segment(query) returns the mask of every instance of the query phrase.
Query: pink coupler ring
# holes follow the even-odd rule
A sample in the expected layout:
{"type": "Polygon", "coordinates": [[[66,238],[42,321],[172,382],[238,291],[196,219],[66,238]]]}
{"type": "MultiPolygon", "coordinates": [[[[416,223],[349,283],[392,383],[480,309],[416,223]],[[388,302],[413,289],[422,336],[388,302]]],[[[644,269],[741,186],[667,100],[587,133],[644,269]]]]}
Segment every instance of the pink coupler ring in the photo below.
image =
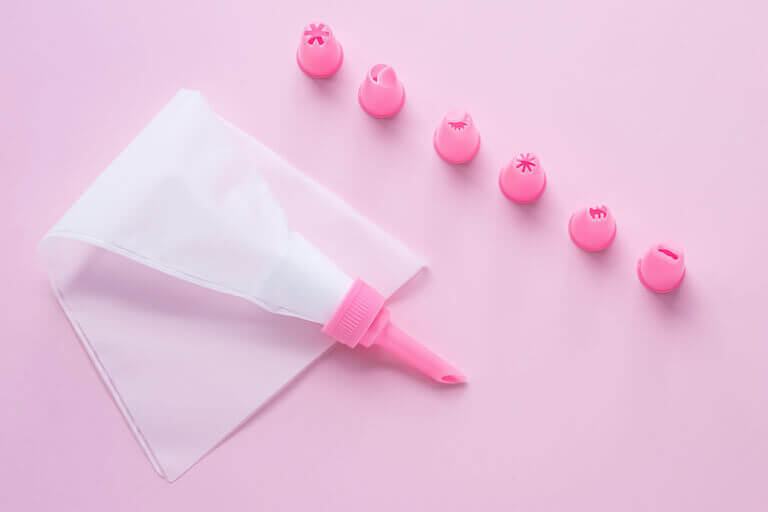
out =
{"type": "Polygon", "coordinates": [[[667,293],[677,289],[682,282],[686,272],[684,251],[673,244],[661,243],[652,246],[638,262],[638,276],[641,282],[650,290],[657,293],[667,293]]]}
{"type": "Polygon", "coordinates": [[[434,133],[433,144],[438,155],[447,162],[454,164],[462,164],[472,160],[479,150],[480,144],[480,133],[468,112],[463,110],[455,110],[447,113],[434,133]]]}
{"type": "Polygon", "coordinates": [[[343,61],[343,50],[329,26],[322,23],[310,23],[304,27],[300,43],[297,52],[297,61],[301,70],[312,78],[327,78],[337,72],[343,61]]]}
{"type": "Polygon", "coordinates": [[[606,249],[614,240],[617,228],[615,219],[611,211],[604,205],[581,208],[571,216],[569,223],[569,233],[572,240],[577,246],[583,250],[590,252],[600,251],[606,249]]]}
{"type": "Polygon", "coordinates": [[[499,178],[499,185],[502,192],[509,200],[522,204],[531,203],[540,197],[544,191],[546,184],[546,176],[536,155],[531,153],[519,153],[502,169],[499,178]]]}
{"type": "Polygon", "coordinates": [[[398,113],[404,105],[405,97],[404,87],[392,67],[384,64],[376,64],[370,68],[358,91],[358,97],[359,103],[363,110],[374,118],[389,118],[398,113]]]}

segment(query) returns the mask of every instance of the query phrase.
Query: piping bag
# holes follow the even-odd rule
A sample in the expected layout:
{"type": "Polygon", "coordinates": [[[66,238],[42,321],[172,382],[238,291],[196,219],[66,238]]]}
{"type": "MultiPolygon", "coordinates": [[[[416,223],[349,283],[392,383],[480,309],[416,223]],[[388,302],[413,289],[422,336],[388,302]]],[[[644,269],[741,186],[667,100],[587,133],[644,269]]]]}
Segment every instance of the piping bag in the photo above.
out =
{"type": "Polygon", "coordinates": [[[384,305],[387,297],[424,268],[423,262],[400,243],[366,220],[340,199],[279,158],[267,148],[216,115],[198,92],[181,90],[41,240],[40,247],[55,294],[116,403],[159,474],[173,481],[227,436],[336,341],[351,347],[381,347],[436,381],[447,385],[466,381],[463,373],[396,327],[384,305]]]}

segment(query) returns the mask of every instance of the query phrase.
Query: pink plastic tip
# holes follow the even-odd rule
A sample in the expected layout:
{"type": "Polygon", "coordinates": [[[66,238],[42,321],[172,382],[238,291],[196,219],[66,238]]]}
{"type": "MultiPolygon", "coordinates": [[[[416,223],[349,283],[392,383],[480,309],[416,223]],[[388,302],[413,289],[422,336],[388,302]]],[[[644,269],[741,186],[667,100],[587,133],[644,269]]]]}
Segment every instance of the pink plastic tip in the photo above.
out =
{"type": "Polygon", "coordinates": [[[313,78],[326,78],[337,72],[343,62],[343,51],[341,46],[334,36],[330,27],[322,23],[311,23],[304,28],[297,52],[297,62],[302,71],[313,78]]]}
{"type": "Polygon", "coordinates": [[[663,243],[652,246],[638,262],[638,276],[641,282],[649,289],[657,293],[667,293],[676,289],[682,282],[686,272],[685,259],[682,249],[672,244],[663,243]]]}
{"type": "Polygon", "coordinates": [[[574,243],[580,248],[589,252],[601,251],[609,246],[615,238],[616,230],[616,221],[611,211],[605,205],[599,205],[580,209],[571,216],[569,224],[569,233],[574,243]]]}
{"type": "Polygon", "coordinates": [[[390,322],[390,312],[383,306],[385,298],[358,278],[351,288],[329,322],[324,326],[322,332],[330,336],[337,341],[351,347],[361,346],[370,347],[375,344],[390,352],[412,367],[417,369],[438,382],[445,384],[454,384],[466,382],[466,377],[463,372],[430,351],[390,322]]]}
{"type": "Polygon", "coordinates": [[[480,134],[469,113],[463,110],[457,110],[448,112],[434,133],[433,145],[438,155],[444,160],[453,164],[461,164],[470,161],[478,152],[480,145],[480,134]]]}
{"type": "Polygon", "coordinates": [[[373,343],[396,355],[399,359],[438,382],[445,384],[458,384],[467,382],[467,377],[454,366],[429,350],[389,321],[388,315],[386,315],[386,324],[375,339],[373,343]]]}
{"type": "Polygon", "coordinates": [[[392,117],[400,111],[405,101],[405,91],[393,68],[383,64],[377,64],[371,67],[359,88],[358,95],[359,102],[363,110],[370,115],[377,118],[385,118],[392,117]]]}
{"type": "Polygon", "coordinates": [[[503,194],[512,201],[522,204],[533,202],[541,196],[546,186],[546,176],[536,155],[531,153],[519,153],[501,171],[499,179],[499,185],[503,194]]]}

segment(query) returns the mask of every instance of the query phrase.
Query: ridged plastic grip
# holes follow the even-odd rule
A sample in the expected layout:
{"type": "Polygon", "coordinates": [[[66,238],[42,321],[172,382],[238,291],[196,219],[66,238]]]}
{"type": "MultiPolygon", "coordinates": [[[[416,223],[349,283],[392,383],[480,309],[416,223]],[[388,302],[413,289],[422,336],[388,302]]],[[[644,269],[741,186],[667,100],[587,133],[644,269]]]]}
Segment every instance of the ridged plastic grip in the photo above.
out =
{"type": "Polygon", "coordinates": [[[358,278],[353,284],[342,303],[337,309],[330,321],[323,327],[322,332],[330,336],[337,341],[351,347],[355,347],[367,332],[384,305],[385,298],[374,289],[358,278]]]}

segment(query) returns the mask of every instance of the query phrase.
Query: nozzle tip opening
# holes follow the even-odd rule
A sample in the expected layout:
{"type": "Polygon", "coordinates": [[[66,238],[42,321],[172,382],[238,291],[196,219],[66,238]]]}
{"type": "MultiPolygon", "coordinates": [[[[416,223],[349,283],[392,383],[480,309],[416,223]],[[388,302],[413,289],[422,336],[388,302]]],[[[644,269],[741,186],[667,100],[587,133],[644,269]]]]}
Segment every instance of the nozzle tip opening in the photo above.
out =
{"type": "Polygon", "coordinates": [[[457,384],[466,383],[467,379],[465,375],[459,374],[449,374],[441,377],[438,381],[442,383],[449,384],[457,384]]]}

